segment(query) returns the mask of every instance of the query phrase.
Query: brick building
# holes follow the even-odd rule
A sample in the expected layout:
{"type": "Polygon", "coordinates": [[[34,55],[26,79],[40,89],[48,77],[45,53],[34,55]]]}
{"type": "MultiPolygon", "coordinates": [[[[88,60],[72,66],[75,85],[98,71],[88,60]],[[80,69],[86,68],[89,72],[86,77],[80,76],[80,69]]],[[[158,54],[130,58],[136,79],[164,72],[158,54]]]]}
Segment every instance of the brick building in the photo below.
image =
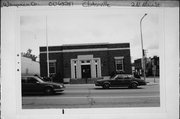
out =
{"type": "MultiPolygon", "coordinates": [[[[107,43],[101,43],[97,44],[77,44],[71,45],[53,46],[49,46],[48,51],[49,49],[49,70],[50,74],[53,74],[57,76],[56,80],[59,82],[72,83],[70,82],[83,83],[87,83],[93,80],[93,79],[104,78],[108,77],[116,73],[122,73],[131,74],[132,72],[131,65],[130,48],[130,44],[128,43],[117,43],[113,44],[107,43]]],[[[41,76],[47,76],[47,51],[46,47],[40,47],[40,72],[41,76]]]]}
{"type": "MultiPolygon", "coordinates": [[[[159,57],[157,56],[153,56],[155,57],[150,58],[152,57],[146,58],[145,57],[146,71],[146,75],[147,77],[150,76],[154,76],[152,75],[159,76],[159,57]]],[[[138,59],[134,60],[135,73],[136,71],[139,75],[143,75],[142,64],[142,59],[138,59]]]]}

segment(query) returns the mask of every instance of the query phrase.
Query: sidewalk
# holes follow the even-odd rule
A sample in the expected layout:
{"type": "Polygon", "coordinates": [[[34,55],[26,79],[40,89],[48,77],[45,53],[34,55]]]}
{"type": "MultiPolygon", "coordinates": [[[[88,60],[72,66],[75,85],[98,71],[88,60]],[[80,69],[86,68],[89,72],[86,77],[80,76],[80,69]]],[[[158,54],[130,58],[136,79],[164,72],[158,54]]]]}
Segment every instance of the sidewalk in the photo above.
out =
{"type": "MultiPolygon", "coordinates": [[[[155,77],[155,83],[154,81],[154,77],[146,77],[146,82],[149,82],[146,84],[150,86],[151,85],[158,85],[159,83],[159,77],[155,77]]],[[[84,87],[91,86],[89,87],[94,86],[94,83],[89,83],[91,84],[63,84],[66,86],[79,86],[83,87],[84,85],[84,87]]],[[[145,78],[141,77],[142,80],[145,80],[143,79],[145,78]]]]}
{"type": "MultiPolygon", "coordinates": [[[[152,77],[146,77],[147,86],[148,85],[158,85],[159,83],[159,77],[154,77],[156,78],[152,77]]],[[[144,79],[142,76],[141,79],[144,79]]]]}

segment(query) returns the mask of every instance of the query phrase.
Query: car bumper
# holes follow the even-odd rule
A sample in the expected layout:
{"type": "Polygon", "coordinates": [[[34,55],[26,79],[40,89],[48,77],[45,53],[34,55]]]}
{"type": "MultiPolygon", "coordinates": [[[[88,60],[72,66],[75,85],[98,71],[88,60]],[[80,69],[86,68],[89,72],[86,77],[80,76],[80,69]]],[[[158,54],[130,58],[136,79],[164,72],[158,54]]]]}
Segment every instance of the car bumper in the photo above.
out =
{"type": "Polygon", "coordinates": [[[65,87],[64,85],[60,85],[62,86],[59,88],[55,88],[54,91],[56,92],[60,92],[64,91],[65,87]]]}
{"type": "Polygon", "coordinates": [[[95,83],[95,86],[103,86],[101,84],[97,83],[95,83]]]}
{"type": "Polygon", "coordinates": [[[146,82],[143,82],[139,83],[139,85],[147,85],[147,83],[146,82]]]}
{"type": "Polygon", "coordinates": [[[64,89],[54,89],[54,92],[60,92],[64,91],[64,89]]]}

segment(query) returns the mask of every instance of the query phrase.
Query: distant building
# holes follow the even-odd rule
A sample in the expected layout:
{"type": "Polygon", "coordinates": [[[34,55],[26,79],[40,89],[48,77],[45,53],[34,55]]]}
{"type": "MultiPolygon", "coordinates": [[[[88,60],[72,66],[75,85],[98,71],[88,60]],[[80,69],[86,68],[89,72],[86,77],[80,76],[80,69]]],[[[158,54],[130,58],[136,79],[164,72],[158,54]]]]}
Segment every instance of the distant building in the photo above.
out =
{"type": "Polygon", "coordinates": [[[138,74],[138,75],[142,75],[142,59],[137,59],[135,60],[134,61],[134,65],[135,69],[134,67],[135,72],[139,73],[138,74]]]}
{"type": "MultiPolygon", "coordinates": [[[[153,58],[149,57],[151,58],[145,58],[146,66],[146,76],[155,76],[153,75],[158,76],[159,76],[159,57],[155,56],[153,58]]],[[[142,76],[143,75],[142,64],[142,59],[136,59],[135,61],[134,59],[134,64],[135,70],[138,74],[142,76]]]]}
{"type": "Polygon", "coordinates": [[[160,72],[159,65],[159,57],[155,56],[153,58],[149,58],[149,60],[146,64],[146,74],[147,76],[151,76],[156,75],[154,76],[159,76],[159,70],[160,72]]]}
{"type": "Polygon", "coordinates": [[[32,59],[24,57],[21,57],[21,75],[25,76],[26,75],[36,75],[34,74],[40,75],[40,66],[39,62],[35,61],[32,61],[32,59]]]}
{"type": "MultiPolygon", "coordinates": [[[[51,46],[47,49],[49,49],[49,73],[53,75],[55,75],[56,79],[60,82],[70,83],[74,82],[75,83],[86,83],[91,82],[95,79],[105,77],[103,78],[109,77],[117,73],[122,73],[131,74],[132,72],[131,66],[130,49],[130,44],[128,43],[120,43],[112,44],[106,43],[102,43],[100,44],[84,44],[55,46],[51,46]]],[[[40,47],[40,71],[41,76],[47,76],[47,52],[46,47],[40,47]]]]}

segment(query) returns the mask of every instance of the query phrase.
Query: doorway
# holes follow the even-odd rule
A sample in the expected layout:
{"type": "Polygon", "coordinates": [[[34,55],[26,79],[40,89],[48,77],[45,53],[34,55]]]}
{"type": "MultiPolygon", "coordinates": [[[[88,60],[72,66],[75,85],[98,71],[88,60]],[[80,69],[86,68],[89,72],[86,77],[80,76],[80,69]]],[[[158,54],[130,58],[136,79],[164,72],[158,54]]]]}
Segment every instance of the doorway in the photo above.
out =
{"type": "Polygon", "coordinates": [[[81,65],[81,68],[82,78],[91,78],[91,66],[89,65],[81,65]]]}

